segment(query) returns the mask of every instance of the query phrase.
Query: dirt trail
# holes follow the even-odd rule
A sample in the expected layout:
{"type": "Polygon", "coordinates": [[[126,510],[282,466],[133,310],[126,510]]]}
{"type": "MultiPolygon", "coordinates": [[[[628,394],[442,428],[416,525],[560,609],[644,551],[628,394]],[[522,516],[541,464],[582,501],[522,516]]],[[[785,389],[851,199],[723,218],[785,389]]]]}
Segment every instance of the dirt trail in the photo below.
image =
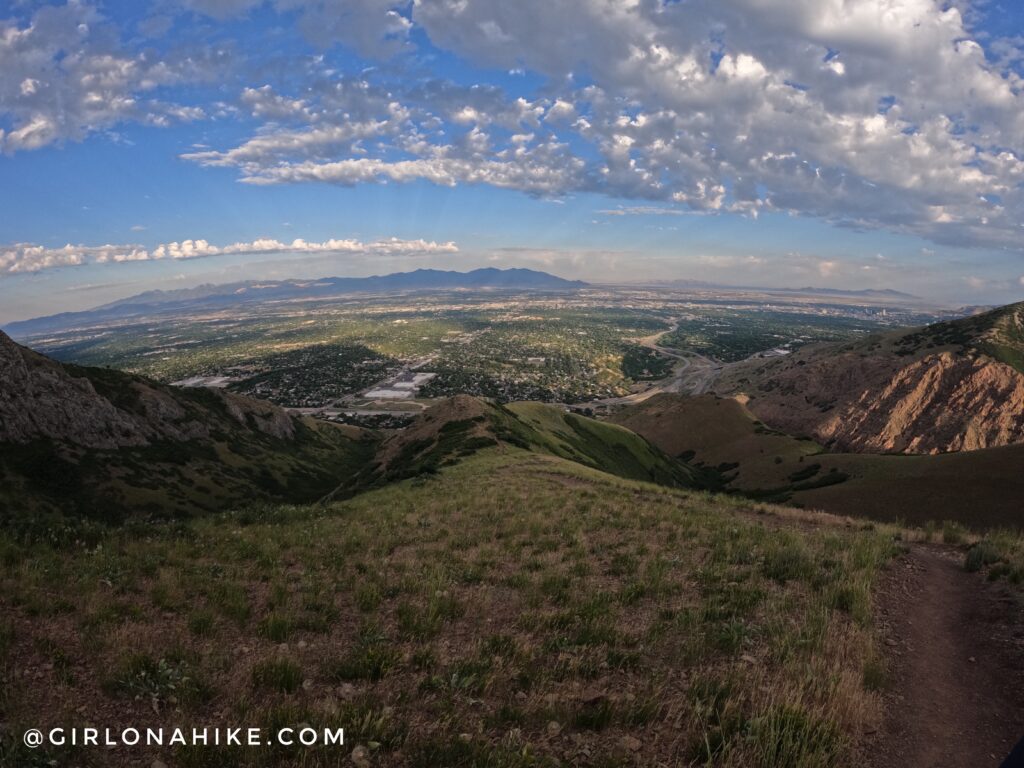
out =
{"type": "Polygon", "coordinates": [[[893,564],[887,575],[878,601],[885,648],[890,658],[891,677],[883,727],[866,747],[868,765],[874,768],[980,768],[999,765],[1024,733],[1024,604],[1019,593],[1007,585],[987,583],[983,575],[966,573],[961,566],[963,554],[935,547],[915,546],[909,554],[893,564]]]}

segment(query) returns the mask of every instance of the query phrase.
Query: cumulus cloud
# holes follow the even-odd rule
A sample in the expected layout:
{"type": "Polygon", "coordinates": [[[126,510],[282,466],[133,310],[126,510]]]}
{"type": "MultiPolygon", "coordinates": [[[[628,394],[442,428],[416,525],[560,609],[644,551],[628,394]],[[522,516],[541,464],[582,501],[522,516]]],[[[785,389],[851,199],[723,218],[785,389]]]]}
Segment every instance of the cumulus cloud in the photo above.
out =
{"type": "Polygon", "coordinates": [[[301,239],[285,242],[270,238],[262,238],[249,242],[239,242],[223,246],[216,246],[203,239],[190,239],[158,245],[151,250],[139,245],[116,245],[86,246],[69,244],[59,248],[47,248],[40,245],[20,243],[0,248],[0,275],[13,275],[38,272],[63,267],[170,259],[183,260],[225,255],[250,255],[279,253],[369,256],[451,254],[459,250],[454,242],[438,242],[419,239],[401,239],[392,237],[368,242],[351,239],[332,239],[320,242],[312,242],[301,239]]]}
{"type": "Polygon", "coordinates": [[[163,126],[175,122],[199,120],[206,116],[202,107],[177,104],[157,97],[161,88],[206,77],[219,54],[207,50],[208,59],[167,56],[158,59],[149,54],[125,51],[114,28],[88,3],[74,1],[62,6],[45,6],[36,11],[27,22],[0,19],[0,120],[8,123],[7,128],[0,128],[0,151],[7,153],[37,149],[57,142],[82,140],[89,134],[128,121],[163,126]]]}
{"type": "Polygon", "coordinates": [[[667,203],[706,213],[780,211],[817,217],[845,227],[887,229],[950,244],[1022,249],[1024,202],[1024,82],[1012,66],[1019,61],[1019,40],[991,40],[987,53],[965,15],[971,4],[942,4],[929,0],[796,0],[781,5],[757,0],[689,0],[685,3],[521,0],[416,0],[407,20],[407,3],[353,3],[349,12],[371,16],[387,8],[423,30],[435,45],[482,66],[529,71],[547,77],[543,96],[532,101],[483,84],[472,88],[437,80],[408,84],[399,76],[373,86],[368,80],[331,104],[323,87],[306,83],[304,94],[243,94],[255,114],[262,111],[267,122],[258,135],[236,147],[186,155],[187,159],[209,165],[238,167],[244,181],[257,184],[308,182],[347,184],[425,179],[440,184],[481,183],[549,196],[591,191],[642,204],[667,203]],[[361,88],[364,112],[354,118],[344,104],[361,88]],[[368,95],[376,90],[389,97],[374,105],[368,95]]]}
{"type": "Polygon", "coordinates": [[[157,96],[163,87],[203,76],[208,67],[125,50],[117,35],[91,7],[81,2],[38,9],[28,22],[0,22],[0,119],[0,147],[9,152],[82,137],[129,119],[159,125],[211,116],[241,122],[249,132],[239,142],[203,137],[210,145],[182,154],[183,159],[211,168],[232,169],[248,184],[387,184],[421,180],[441,185],[482,184],[553,198],[586,191],[633,203],[606,215],[682,210],[709,214],[787,212],[858,229],[885,229],[954,245],[1024,250],[1024,90],[1022,40],[976,34],[977,3],[928,0],[686,0],[516,0],[171,0],[189,19],[214,24],[249,12],[277,13],[327,54],[289,64],[253,65],[260,77],[205,105],[181,105],[157,96]],[[478,80],[495,71],[530,73],[519,94],[485,83],[452,82],[430,74],[437,55],[430,45],[478,67],[478,80]],[[371,68],[329,57],[335,45],[375,61],[371,68]]]}
{"type": "Polygon", "coordinates": [[[4,247],[0,246],[0,274],[32,273],[53,268],[84,265],[90,263],[120,262],[146,260],[150,258],[149,252],[139,246],[102,245],[96,246],[67,245],[60,248],[48,248],[39,245],[20,243],[4,247]]]}

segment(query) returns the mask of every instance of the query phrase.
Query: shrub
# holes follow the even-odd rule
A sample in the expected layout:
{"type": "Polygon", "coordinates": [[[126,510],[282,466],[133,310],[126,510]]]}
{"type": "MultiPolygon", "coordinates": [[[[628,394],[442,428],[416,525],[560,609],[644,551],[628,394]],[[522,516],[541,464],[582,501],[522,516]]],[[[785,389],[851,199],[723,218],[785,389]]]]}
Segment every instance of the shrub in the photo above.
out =
{"type": "Polygon", "coordinates": [[[981,541],[974,545],[967,553],[965,557],[964,566],[965,570],[969,572],[976,572],[987,566],[994,564],[1003,559],[994,545],[987,541],[981,541]]]}
{"type": "Polygon", "coordinates": [[[796,544],[788,544],[782,547],[768,551],[764,558],[762,569],[765,576],[780,583],[784,583],[791,580],[799,580],[809,578],[814,572],[814,563],[804,548],[796,544]]]}

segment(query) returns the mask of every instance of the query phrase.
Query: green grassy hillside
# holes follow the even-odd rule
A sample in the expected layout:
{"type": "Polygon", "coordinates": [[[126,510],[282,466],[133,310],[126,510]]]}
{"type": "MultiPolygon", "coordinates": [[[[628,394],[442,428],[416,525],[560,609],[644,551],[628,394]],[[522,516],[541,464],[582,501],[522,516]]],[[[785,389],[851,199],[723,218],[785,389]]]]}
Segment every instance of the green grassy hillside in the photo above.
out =
{"type": "MultiPolygon", "coordinates": [[[[260,507],[149,529],[145,537],[113,528],[90,550],[21,545],[0,531],[0,707],[10,728],[0,740],[0,763],[93,766],[149,765],[156,757],[179,768],[368,765],[426,768],[677,765],[842,767],[856,765],[855,747],[862,733],[877,726],[886,672],[874,643],[870,593],[880,569],[893,552],[892,532],[827,525],[813,528],[759,504],[623,479],[559,457],[505,444],[482,448],[456,464],[324,507],[260,507]],[[228,748],[28,753],[8,737],[24,728],[87,722],[117,728],[185,723],[344,726],[345,749],[228,748]]],[[[522,417],[556,423],[529,406],[522,417]]]]}
{"type": "Polygon", "coordinates": [[[523,437],[531,447],[597,469],[626,478],[679,487],[700,487],[708,482],[708,478],[694,468],[677,461],[636,433],[618,425],[587,418],[542,403],[512,403],[506,408],[530,429],[523,437]]]}
{"type": "Polygon", "coordinates": [[[638,435],[622,427],[569,413],[559,407],[538,403],[517,403],[501,405],[466,396],[458,396],[435,405],[405,430],[391,437],[381,445],[373,462],[352,479],[344,481],[331,497],[338,498],[405,478],[432,474],[481,450],[497,446],[507,450],[515,448],[554,455],[625,478],[651,482],[672,487],[705,487],[713,482],[713,476],[670,457],[638,435]]]}

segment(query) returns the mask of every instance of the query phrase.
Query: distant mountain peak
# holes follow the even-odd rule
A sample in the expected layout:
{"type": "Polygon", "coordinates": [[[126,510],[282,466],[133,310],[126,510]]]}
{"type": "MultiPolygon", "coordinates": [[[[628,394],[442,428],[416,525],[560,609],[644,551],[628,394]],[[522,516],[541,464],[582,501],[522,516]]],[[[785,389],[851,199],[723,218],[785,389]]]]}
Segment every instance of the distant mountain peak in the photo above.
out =
{"type": "Polygon", "coordinates": [[[256,280],[224,284],[205,284],[192,288],[169,290],[152,290],[81,312],[62,313],[8,324],[5,329],[15,337],[24,338],[37,334],[68,330],[99,322],[111,322],[172,308],[224,309],[240,303],[302,299],[324,299],[362,293],[406,293],[423,291],[470,290],[510,290],[569,291],[587,287],[583,281],[565,279],[545,272],[522,268],[503,269],[488,267],[464,272],[420,268],[413,271],[363,277],[274,280],[256,280]]]}

